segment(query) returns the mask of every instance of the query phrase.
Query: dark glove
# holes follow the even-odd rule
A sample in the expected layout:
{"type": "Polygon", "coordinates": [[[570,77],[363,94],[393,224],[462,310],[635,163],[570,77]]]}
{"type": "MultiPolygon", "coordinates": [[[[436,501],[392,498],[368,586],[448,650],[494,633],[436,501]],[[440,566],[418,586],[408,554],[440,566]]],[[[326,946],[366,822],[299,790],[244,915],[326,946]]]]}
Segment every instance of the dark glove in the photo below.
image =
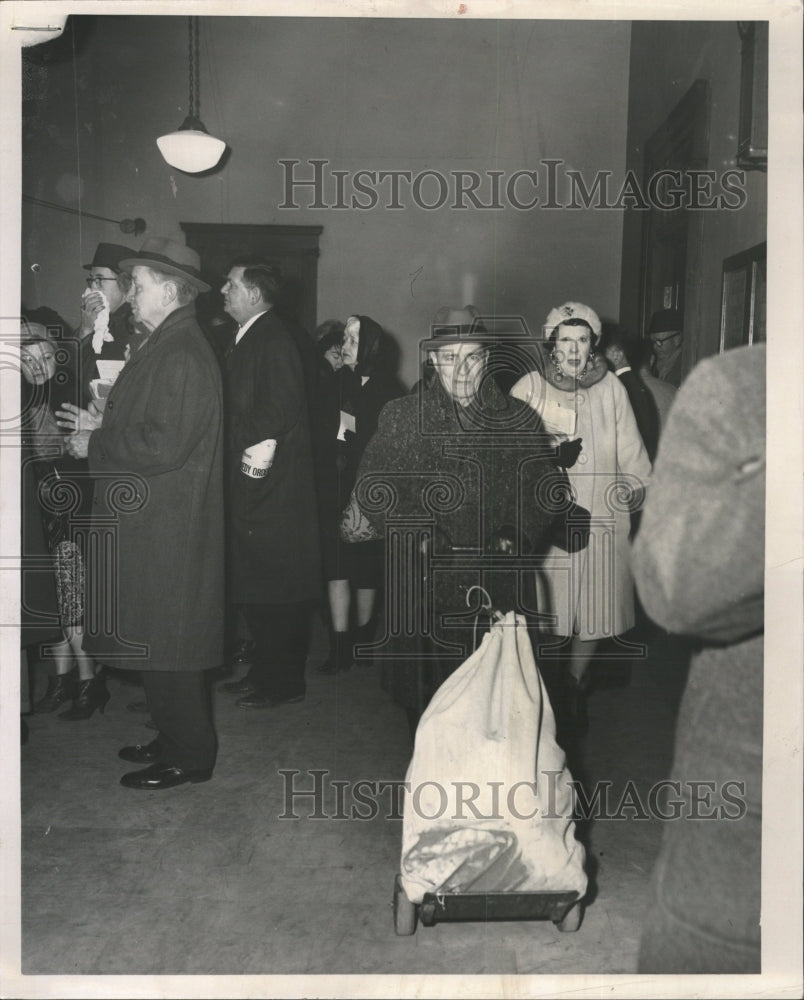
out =
{"type": "Polygon", "coordinates": [[[558,464],[565,468],[570,468],[575,464],[582,449],[582,438],[566,441],[562,441],[558,448],[558,453],[557,458],[558,464]]]}
{"type": "Polygon", "coordinates": [[[487,544],[487,552],[494,554],[515,555],[519,553],[526,553],[530,551],[530,544],[528,539],[520,535],[512,525],[505,525],[490,534],[487,544]]]}
{"type": "Polygon", "coordinates": [[[556,518],[552,525],[549,537],[551,544],[570,553],[578,552],[587,547],[589,539],[591,516],[589,511],[576,504],[572,504],[568,511],[556,518]]]}

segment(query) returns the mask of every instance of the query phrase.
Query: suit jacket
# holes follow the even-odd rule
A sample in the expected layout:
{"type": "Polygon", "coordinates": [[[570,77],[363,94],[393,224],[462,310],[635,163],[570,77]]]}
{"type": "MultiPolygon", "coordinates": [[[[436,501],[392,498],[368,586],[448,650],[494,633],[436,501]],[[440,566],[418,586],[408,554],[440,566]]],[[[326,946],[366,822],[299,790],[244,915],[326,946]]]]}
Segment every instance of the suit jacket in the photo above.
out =
{"type": "Polygon", "coordinates": [[[659,437],[659,414],[653,397],[638,373],[631,369],[627,369],[618,373],[618,377],[625,388],[635,416],[638,429],[643,440],[651,462],[655,460],[659,437]]]}
{"type": "Polygon", "coordinates": [[[229,599],[235,603],[282,604],[318,598],[321,579],[318,528],[309,423],[302,361],[295,339],[285,322],[272,310],[260,317],[228,351],[225,366],[226,412],[227,416],[228,556],[229,599]],[[278,441],[273,463],[264,479],[251,479],[239,469],[243,450],[268,438],[278,441]]]}
{"type": "Polygon", "coordinates": [[[219,366],[195,319],[193,305],[176,309],[158,326],[124,366],[107,399],[102,426],[90,435],[88,456],[91,475],[96,479],[92,523],[101,544],[111,530],[112,562],[103,557],[87,564],[87,649],[114,666],[145,670],[192,671],[218,666],[223,657],[223,473],[222,390],[219,366]],[[93,623],[90,608],[106,608],[110,594],[113,614],[93,623]]]}

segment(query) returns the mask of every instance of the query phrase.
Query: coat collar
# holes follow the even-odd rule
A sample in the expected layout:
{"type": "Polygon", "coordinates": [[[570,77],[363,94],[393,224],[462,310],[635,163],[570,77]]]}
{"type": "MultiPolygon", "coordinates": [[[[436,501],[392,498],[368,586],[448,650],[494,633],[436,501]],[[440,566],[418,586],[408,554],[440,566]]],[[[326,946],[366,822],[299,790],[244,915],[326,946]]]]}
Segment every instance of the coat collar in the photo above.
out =
{"type": "Polygon", "coordinates": [[[184,324],[189,320],[196,321],[194,303],[186,305],[181,306],[169,314],[143,341],[138,349],[132,352],[127,365],[136,364],[153,351],[164,337],[170,336],[174,328],[184,324]]]}
{"type": "Polygon", "coordinates": [[[559,375],[551,357],[552,345],[545,343],[540,345],[541,351],[541,376],[553,387],[561,391],[572,392],[589,387],[598,383],[604,379],[609,370],[603,355],[596,352],[591,358],[591,370],[581,378],[576,378],[563,374],[559,375]]]}
{"type": "Polygon", "coordinates": [[[512,398],[505,395],[498,387],[489,373],[484,380],[481,396],[464,408],[454,400],[444,388],[438,376],[434,375],[432,384],[425,389],[422,404],[428,424],[435,424],[444,430],[451,429],[458,433],[487,431],[490,426],[486,418],[498,414],[516,404],[512,398]]]}

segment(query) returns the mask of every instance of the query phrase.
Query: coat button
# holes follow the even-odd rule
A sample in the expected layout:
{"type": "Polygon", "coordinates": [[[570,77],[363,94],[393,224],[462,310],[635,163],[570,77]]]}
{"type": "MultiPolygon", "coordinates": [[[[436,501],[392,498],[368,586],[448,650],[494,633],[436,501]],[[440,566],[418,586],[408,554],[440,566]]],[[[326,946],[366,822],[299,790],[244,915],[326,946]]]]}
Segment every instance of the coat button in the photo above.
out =
{"type": "Polygon", "coordinates": [[[112,409],[114,405],[114,401],[113,400],[109,400],[108,402],[107,400],[106,408],[111,410],[112,409]]]}
{"type": "Polygon", "coordinates": [[[586,464],[588,460],[586,455],[582,453],[578,456],[577,460],[579,464],[584,465],[586,464]]]}

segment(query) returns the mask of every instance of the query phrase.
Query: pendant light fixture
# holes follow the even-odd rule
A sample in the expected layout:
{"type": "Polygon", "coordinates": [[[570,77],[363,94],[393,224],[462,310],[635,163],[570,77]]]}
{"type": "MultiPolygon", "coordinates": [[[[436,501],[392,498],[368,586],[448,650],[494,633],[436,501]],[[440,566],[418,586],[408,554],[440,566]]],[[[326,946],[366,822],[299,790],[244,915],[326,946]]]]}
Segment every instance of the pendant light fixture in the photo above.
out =
{"type": "Polygon", "coordinates": [[[189,100],[188,115],[176,131],[160,137],[156,141],[162,156],[169,165],[188,173],[199,173],[213,168],[219,161],[226,147],[225,142],[209,134],[199,117],[199,34],[198,17],[190,16],[188,22],[189,100]]]}

